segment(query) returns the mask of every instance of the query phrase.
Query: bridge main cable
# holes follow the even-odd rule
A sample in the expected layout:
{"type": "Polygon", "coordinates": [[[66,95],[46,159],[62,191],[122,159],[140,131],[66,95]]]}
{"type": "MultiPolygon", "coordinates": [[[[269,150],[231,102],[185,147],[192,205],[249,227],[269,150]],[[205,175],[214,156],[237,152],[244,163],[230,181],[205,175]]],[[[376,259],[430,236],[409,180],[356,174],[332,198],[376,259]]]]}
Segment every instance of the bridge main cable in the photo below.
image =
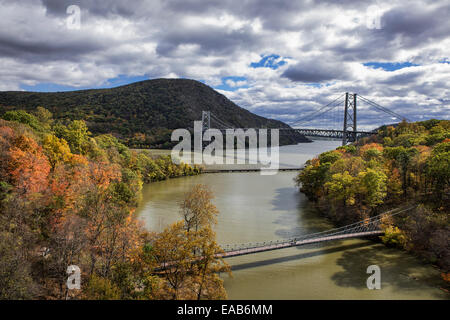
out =
{"type": "Polygon", "coordinates": [[[224,127],[222,128],[218,128],[221,129],[233,129],[235,128],[231,125],[220,119],[214,114],[211,112],[210,114],[213,120],[215,121],[222,126],[224,127]]]}
{"type": "Polygon", "coordinates": [[[314,111],[302,118],[293,122],[291,122],[290,126],[299,125],[312,120],[317,117],[333,109],[342,102],[340,100],[339,103],[335,103],[345,95],[346,94],[341,94],[341,95],[337,97],[337,98],[325,105],[319,108],[318,110],[314,111]]]}
{"type": "Polygon", "coordinates": [[[381,221],[384,217],[391,217],[404,212],[411,210],[417,206],[411,206],[406,208],[396,208],[373,217],[344,226],[328,230],[290,239],[282,239],[274,241],[270,241],[259,243],[252,243],[236,245],[226,245],[226,248],[222,247],[224,254],[219,256],[227,257],[278,249],[301,245],[310,243],[326,241],[336,239],[372,235],[380,234],[384,233],[379,228],[381,221]],[[260,249],[269,248],[266,250],[254,250],[253,249],[260,249]],[[248,250],[253,250],[252,252],[248,250]]]}
{"type": "Polygon", "coordinates": [[[364,97],[360,95],[359,94],[359,98],[368,103],[380,111],[384,112],[400,120],[404,119],[409,122],[410,122],[410,120],[403,116],[387,108],[382,106],[379,104],[364,97]]]}

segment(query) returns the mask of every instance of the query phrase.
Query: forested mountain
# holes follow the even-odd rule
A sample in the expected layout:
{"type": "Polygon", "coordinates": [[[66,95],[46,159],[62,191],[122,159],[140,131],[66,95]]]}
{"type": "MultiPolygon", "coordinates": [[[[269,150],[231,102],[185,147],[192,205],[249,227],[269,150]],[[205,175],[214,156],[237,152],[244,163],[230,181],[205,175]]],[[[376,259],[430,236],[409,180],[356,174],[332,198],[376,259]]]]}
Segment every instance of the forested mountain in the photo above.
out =
{"type": "MultiPolygon", "coordinates": [[[[201,82],[185,79],[156,79],[138,82],[110,89],[97,89],[49,93],[12,91],[8,92],[0,92],[0,115],[9,110],[22,109],[29,111],[35,110],[38,106],[42,106],[51,111],[55,119],[64,121],[75,120],[85,120],[90,131],[95,135],[107,133],[111,133],[129,146],[141,148],[149,147],[164,148],[170,147],[170,135],[172,129],[192,127],[194,120],[200,120],[202,110],[209,110],[220,119],[237,127],[248,128],[279,128],[288,126],[280,121],[268,119],[254,114],[238,106],[224,96],[201,82]]],[[[305,137],[298,135],[280,137],[280,144],[285,144],[308,141],[305,137]]]]}

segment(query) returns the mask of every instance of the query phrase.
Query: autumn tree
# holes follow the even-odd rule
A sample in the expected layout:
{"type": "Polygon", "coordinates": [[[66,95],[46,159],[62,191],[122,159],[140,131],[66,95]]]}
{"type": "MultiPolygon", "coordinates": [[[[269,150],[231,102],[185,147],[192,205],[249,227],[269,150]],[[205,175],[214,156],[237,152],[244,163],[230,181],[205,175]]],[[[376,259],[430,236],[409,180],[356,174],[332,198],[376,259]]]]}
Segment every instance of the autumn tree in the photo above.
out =
{"type": "Polygon", "coordinates": [[[317,158],[307,162],[307,167],[303,170],[300,173],[294,180],[297,186],[299,186],[301,191],[304,192],[309,199],[315,201],[319,199],[323,195],[324,185],[329,174],[328,171],[331,165],[330,163],[321,163],[317,158]]]}
{"type": "Polygon", "coordinates": [[[157,263],[158,267],[162,268],[165,280],[167,281],[166,291],[171,298],[176,300],[181,298],[186,297],[186,292],[189,292],[189,288],[185,288],[185,283],[189,273],[192,269],[192,264],[195,260],[194,247],[194,243],[188,232],[184,228],[183,222],[180,221],[164,229],[161,233],[157,235],[152,245],[154,248],[154,256],[157,263]]]}
{"type": "Polygon", "coordinates": [[[71,265],[77,265],[83,267],[82,258],[87,245],[86,230],[87,220],[73,214],[67,217],[50,234],[48,241],[48,250],[49,255],[43,261],[47,279],[53,279],[55,286],[58,290],[55,294],[62,299],[66,299],[70,293],[66,286],[67,272],[67,267],[71,265]]]}
{"type": "Polygon", "coordinates": [[[364,171],[360,172],[358,176],[359,188],[359,192],[363,194],[364,201],[369,207],[374,208],[378,205],[381,204],[387,195],[387,177],[385,173],[381,171],[368,168],[364,171]]]}
{"type": "Polygon", "coordinates": [[[88,130],[86,123],[82,120],[73,120],[70,124],[66,126],[58,125],[55,127],[55,131],[58,136],[65,139],[68,143],[70,147],[72,152],[78,154],[82,154],[85,152],[86,146],[89,140],[91,134],[88,130]]]}
{"type": "Polygon", "coordinates": [[[119,300],[121,297],[119,288],[108,278],[100,277],[94,274],[89,277],[88,283],[84,290],[84,298],[88,300],[119,300]]]}
{"type": "Polygon", "coordinates": [[[185,227],[187,231],[193,230],[197,231],[201,228],[214,225],[217,221],[218,210],[211,201],[214,197],[212,193],[207,186],[199,184],[193,187],[185,196],[184,200],[180,203],[181,214],[185,223],[185,227]]]}
{"type": "Polygon", "coordinates": [[[441,202],[445,194],[448,193],[450,184],[450,142],[444,142],[437,145],[433,150],[431,157],[428,162],[428,166],[426,172],[431,181],[435,197],[441,202]]]}
{"type": "Polygon", "coordinates": [[[332,176],[329,182],[326,183],[325,186],[329,197],[335,201],[342,203],[343,207],[355,204],[355,195],[356,191],[355,186],[356,178],[351,176],[346,170],[344,173],[337,173],[332,176]]]}
{"type": "Polygon", "coordinates": [[[224,251],[221,248],[215,241],[215,234],[211,227],[212,226],[207,226],[193,233],[193,240],[195,244],[195,253],[202,258],[196,262],[198,263],[193,264],[192,279],[193,286],[190,286],[194,293],[197,300],[204,298],[211,299],[226,299],[227,295],[223,287],[223,282],[218,275],[219,272],[227,272],[231,275],[229,266],[223,261],[224,260],[216,255],[224,251]]]}
{"type": "MultiPolygon", "coordinates": [[[[35,297],[37,292],[38,287],[31,275],[31,264],[28,260],[23,247],[23,239],[21,235],[1,227],[0,225],[0,300],[7,300],[30,299],[35,297]]],[[[0,223],[5,227],[5,222],[0,217],[0,223]]]]}
{"type": "Polygon", "coordinates": [[[68,162],[72,158],[72,154],[69,147],[67,141],[62,138],[61,139],[52,134],[45,135],[43,142],[43,148],[45,152],[48,157],[52,167],[55,167],[58,163],[63,162],[68,162]]]}
{"type": "Polygon", "coordinates": [[[397,163],[397,167],[401,170],[402,176],[402,182],[403,192],[405,196],[407,191],[408,186],[408,182],[407,178],[409,169],[410,169],[410,165],[413,159],[418,153],[417,149],[413,148],[406,148],[402,146],[397,147],[389,147],[384,149],[384,154],[387,159],[392,159],[397,163]]]}
{"type": "Polygon", "coordinates": [[[25,124],[34,129],[38,131],[41,131],[42,129],[41,125],[38,120],[34,115],[30,114],[23,110],[11,110],[13,111],[8,111],[4,114],[2,118],[8,121],[14,121],[20,123],[25,124]]]}
{"type": "Polygon", "coordinates": [[[35,111],[35,115],[37,119],[40,123],[44,131],[48,131],[50,130],[54,120],[53,119],[53,114],[47,109],[41,106],[38,106],[35,111]]]}
{"type": "Polygon", "coordinates": [[[50,165],[47,157],[43,153],[42,147],[38,145],[36,141],[32,138],[21,134],[15,141],[15,144],[9,151],[10,158],[9,165],[10,174],[13,182],[16,187],[21,190],[21,193],[29,195],[35,193],[41,192],[45,190],[48,184],[48,176],[50,172],[50,165]]]}
{"type": "Polygon", "coordinates": [[[223,251],[216,243],[216,236],[213,227],[217,222],[218,211],[214,204],[211,202],[214,197],[212,193],[207,186],[198,184],[194,186],[185,196],[184,200],[180,205],[182,216],[185,224],[184,227],[194,243],[194,254],[202,258],[197,263],[193,264],[193,276],[191,279],[195,285],[190,287],[194,290],[197,299],[200,299],[207,293],[205,297],[214,299],[225,298],[227,293],[222,289],[221,280],[217,276],[218,271],[229,271],[228,266],[216,255],[223,251]]]}
{"type": "Polygon", "coordinates": [[[185,195],[185,199],[180,203],[180,207],[183,220],[172,225],[156,236],[152,245],[157,265],[161,267],[166,281],[167,290],[173,299],[222,299],[227,297],[222,281],[218,276],[217,272],[229,271],[229,268],[218,255],[222,250],[216,243],[215,234],[212,228],[216,221],[218,210],[211,202],[213,194],[205,185],[196,185],[185,195]]]}

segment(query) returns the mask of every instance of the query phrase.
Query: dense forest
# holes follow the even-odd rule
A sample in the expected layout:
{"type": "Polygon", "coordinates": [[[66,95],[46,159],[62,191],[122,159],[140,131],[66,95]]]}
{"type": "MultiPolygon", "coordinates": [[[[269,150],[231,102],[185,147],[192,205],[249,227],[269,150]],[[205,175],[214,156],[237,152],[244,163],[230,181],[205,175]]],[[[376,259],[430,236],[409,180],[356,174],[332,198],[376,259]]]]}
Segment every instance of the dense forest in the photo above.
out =
{"type": "Polygon", "coordinates": [[[442,120],[429,120],[415,123],[402,122],[397,126],[386,126],[379,129],[376,135],[362,139],[355,144],[340,147],[333,151],[326,152],[307,162],[307,166],[296,178],[297,183],[310,200],[314,201],[321,212],[340,225],[362,220],[390,209],[410,204],[417,205],[416,209],[394,217],[382,223],[386,234],[380,238],[387,245],[400,247],[422,257],[441,268],[443,279],[450,280],[450,132],[450,121],[442,120]]]}
{"type": "Polygon", "coordinates": [[[92,136],[83,120],[74,120],[65,124],[54,120],[50,111],[41,107],[32,114],[22,111],[7,111],[0,121],[0,299],[184,299],[225,298],[226,294],[216,271],[227,270],[227,266],[213,255],[219,251],[212,228],[218,211],[211,202],[213,195],[205,186],[196,186],[180,206],[180,222],[170,226],[161,233],[148,233],[134,214],[138,201],[139,191],[144,183],[180,176],[198,174],[202,169],[184,164],[174,165],[169,157],[152,158],[148,153],[131,151],[114,137],[107,134],[92,136]],[[66,283],[68,276],[67,267],[77,265],[81,271],[81,290],[68,290],[66,283]],[[203,259],[194,263],[194,255],[201,255],[203,259]],[[168,263],[173,267],[163,270],[159,267],[168,263]]]}
{"type": "MultiPolygon", "coordinates": [[[[48,93],[32,92],[0,92],[0,116],[7,111],[22,109],[28,112],[35,112],[37,106],[44,106],[52,112],[55,119],[62,121],[66,125],[74,120],[84,120],[92,134],[111,134],[120,140],[125,145],[135,148],[170,148],[174,144],[170,140],[172,130],[179,128],[192,128],[195,120],[201,120],[203,110],[209,110],[222,121],[230,124],[237,128],[289,128],[289,126],[280,121],[268,119],[254,114],[238,106],[224,96],[205,84],[194,80],[182,79],[153,79],[134,83],[110,89],[98,89],[48,93]]],[[[280,145],[302,142],[310,142],[303,135],[292,133],[280,136],[280,145]]]]}

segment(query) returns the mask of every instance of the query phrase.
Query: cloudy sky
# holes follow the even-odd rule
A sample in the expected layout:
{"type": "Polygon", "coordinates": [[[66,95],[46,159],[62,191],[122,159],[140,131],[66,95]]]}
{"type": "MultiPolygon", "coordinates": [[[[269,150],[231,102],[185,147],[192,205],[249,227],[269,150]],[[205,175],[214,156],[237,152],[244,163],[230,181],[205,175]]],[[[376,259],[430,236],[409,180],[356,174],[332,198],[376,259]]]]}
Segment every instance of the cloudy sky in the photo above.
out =
{"type": "MultiPolygon", "coordinates": [[[[450,1],[356,1],[236,0],[110,1],[60,0],[0,0],[0,90],[58,91],[91,88],[110,87],[146,79],[161,78],[189,78],[201,81],[224,94],[238,105],[258,114],[292,123],[347,91],[355,92],[413,120],[420,120],[434,117],[450,119],[450,1]],[[75,4],[80,10],[78,26],[77,12],[75,4]]],[[[361,104],[361,126],[371,126],[377,117],[385,120],[386,116],[377,113],[361,104]]]]}

